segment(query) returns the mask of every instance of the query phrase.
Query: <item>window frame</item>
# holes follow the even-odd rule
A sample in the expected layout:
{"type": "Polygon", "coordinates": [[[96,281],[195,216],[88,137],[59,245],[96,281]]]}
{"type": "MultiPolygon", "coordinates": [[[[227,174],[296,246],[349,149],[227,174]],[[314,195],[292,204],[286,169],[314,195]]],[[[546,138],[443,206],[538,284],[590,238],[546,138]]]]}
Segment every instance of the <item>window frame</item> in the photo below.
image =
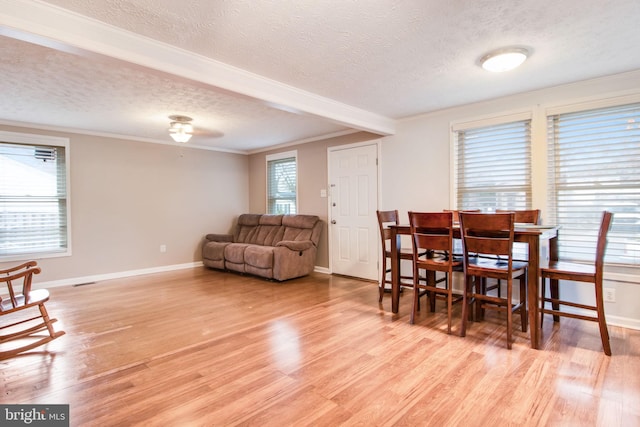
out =
{"type": "MultiPolygon", "coordinates": [[[[558,219],[560,215],[557,198],[570,187],[552,179],[561,165],[561,161],[551,160],[551,157],[558,158],[557,136],[554,118],[564,115],[597,114],[599,118],[605,117],[607,109],[618,108],[623,109],[627,106],[640,105],[640,97],[618,97],[610,99],[583,103],[547,109],[544,116],[546,130],[545,137],[547,162],[546,166],[547,184],[545,191],[547,206],[547,216],[551,218],[554,223],[558,223],[558,219]],[[553,132],[550,128],[554,124],[553,132]]],[[[595,211],[581,219],[581,223],[590,223],[591,227],[585,235],[569,234],[574,239],[590,239],[591,243],[586,254],[575,250],[575,245],[567,244],[568,252],[560,256],[564,259],[568,259],[577,262],[590,262],[595,254],[595,246],[600,223],[601,212],[606,209],[614,213],[612,225],[608,235],[609,245],[619,246],[621,237],[626,234],[620,232],[616,234],[616,230],[623,227],[620,219],[616,222],[616,209],[606,205],[614,202],[607,197],[592,199],[600,202],[603,206],[595,206],[595,211]],[[571,253],[578,254],[572,258],[571,253]]],[[[638,256],[631,258],[631,262],[625,262],[619,257],[614,259],[614,253],[609,250],[605,257],[605,264],[610,266],[640,268],[640,260],[638,256]]],[[[598,191],[598,183],[608,174],[604,173],[594,182],[590,182],[576,189],[593,193],[598,191]]],[[[629,243],[633,246],[637,245],[638,235],[635,235],[636,243],[629,243]]],[[[608,139],[597,136],[598,141],[608,139]]],[[[614,189],[622,190],[629,189],[615,187],[614,189]]],[[[571,207],[563,204],[564,210],[571,207]]],[[[567,134],[563,137],[567,139],[567,134]]],[[[610,195],[610,191],[605,192],[610,195]]],[[[562,246],[560,250],[562,254],[562,246]]]]}
{"type": "Polygon", "coordinates": [[[65,184],[66,198],[65,202],[66,216],[66,247],[56,251],[51,250],[39,252],[33,252],[9,255],[0,255],[0,262],[22,261],[36,259],[63,257],[72,256],[71,201],[71,188],[70,173],[71,167],[70,142],[69,138],[46,135],[32,134],[4,131],[0,131],[0,141],[12,144],[36,145],[58,147],[63,147],[65,151],[65,184]]]}
{"type": "MultiPolygon", "coordinates": [[[[528,121],[529,129],[529,152],[527,157],[529,164],[529,175],[531,178],[528,195],[526,197],[528,201],[521,209],[530,209],[533,204],[535,189],[533,165],[534,137],[534,123],[532,111],[527,110],[506,114],[498,114],[472,120],[452,122],[450,127],[451,171],[451,191],[452,209],[464,209],[465,207],[459,205],[458,189],[459,149],[458,136],[459,132],[494,126],[500,126],[519,122],[528,121]]],[[[512,207],[502,206],[497,208],[509,209],[512,207]]]]}
{"type": "Polygon", "coordinates": [[[270,170],[269,163],[273,161],[284,160],[284,159],[293,158],[295,163],[296,170],[295,177],[296,182],[295,185],[295,213],[298,214],[298,207],[299,201],[298,188],[299,188],[298,184],[299,176],[298,161],[297,150],[289,151],[271,154],[265,156],[265,165],[266,169],[265,173],[266,179],[266,201],[265,212],[268,214],[277,214],[270,211],[269,207],[270,195],[270,170]]]}

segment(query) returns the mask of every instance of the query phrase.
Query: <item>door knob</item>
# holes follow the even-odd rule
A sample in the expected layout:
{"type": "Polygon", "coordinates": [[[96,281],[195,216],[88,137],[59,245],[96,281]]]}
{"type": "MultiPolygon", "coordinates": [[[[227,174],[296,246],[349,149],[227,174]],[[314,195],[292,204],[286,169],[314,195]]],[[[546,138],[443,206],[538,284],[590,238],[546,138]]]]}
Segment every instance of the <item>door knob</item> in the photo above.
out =
{"type": "Polygon", "coordinates": [[[336,220],[332,220],[331,223],[332,224],[336,224],[336,220]]]}

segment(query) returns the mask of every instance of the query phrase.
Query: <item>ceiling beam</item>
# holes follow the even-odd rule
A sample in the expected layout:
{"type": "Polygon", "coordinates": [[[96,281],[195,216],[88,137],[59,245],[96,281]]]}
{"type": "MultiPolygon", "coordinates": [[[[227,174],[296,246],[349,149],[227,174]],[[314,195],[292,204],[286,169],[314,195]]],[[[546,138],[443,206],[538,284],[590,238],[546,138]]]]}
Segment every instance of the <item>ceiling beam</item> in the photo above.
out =
{"type": "Polygon", "coordinates": [[[16,1],[0,0],[0,35],[14,38],[68,52],[84,55],[97,54],[189,79],[218,89],[261,101],[275,108],[298,114],[310,114],[348,127],[381,135],[395,134],[396,124],[395,120],[306,91],[165,43],[150,39],[49,4],[27,0],[16,1]]]}

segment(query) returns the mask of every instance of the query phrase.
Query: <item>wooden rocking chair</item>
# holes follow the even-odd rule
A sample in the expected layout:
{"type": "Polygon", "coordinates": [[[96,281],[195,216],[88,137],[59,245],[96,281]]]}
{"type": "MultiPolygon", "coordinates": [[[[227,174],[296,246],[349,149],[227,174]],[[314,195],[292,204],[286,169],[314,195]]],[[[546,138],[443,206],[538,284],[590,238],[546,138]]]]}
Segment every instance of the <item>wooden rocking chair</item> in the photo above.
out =
{"type": "Polygon", "coordinates": [[[0,346],[0,360],[4,360],[47,343],[65,334],[64,330],[55,332],[52,325],[58,319],[50,319],[46,310],[44,303],[49,300],[49,293],[46,289],[31,290],[33,274],[39,274],[41,270],[35,261],[30,261],[5,270],[0,270],[0,283],[5,283],[9,295],[0,295],[0,346]],[[5,345],[13,340],[26,340],[28,343],[6,350],[1,350],[5,345]],[[22,316],[17,313],[37,307],[39,311],[39,315],[31,317],[31,313],[26,316],[22,316]],[[48,334],[43,336],[35,333],[46,330],[48,334]],[[21,281],[22,289],[18,290],[21,281]],[[40,321],[34,325],[34,321],[40,321]]]}

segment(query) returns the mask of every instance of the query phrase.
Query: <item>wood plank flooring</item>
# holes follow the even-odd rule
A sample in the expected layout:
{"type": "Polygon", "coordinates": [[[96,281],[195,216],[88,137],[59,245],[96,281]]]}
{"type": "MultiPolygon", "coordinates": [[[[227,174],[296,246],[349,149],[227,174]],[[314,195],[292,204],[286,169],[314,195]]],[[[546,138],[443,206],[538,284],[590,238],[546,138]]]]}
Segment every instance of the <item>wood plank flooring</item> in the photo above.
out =
{"type": "Polygon", "coordinates": [[[325,426],[348,425],[385,426],[640,426],[640,331],[610,327],[613,357],[603,355],[596,323],[563,318],[559,326],[545,320],[541,350],[530,350],[527,334],[520,332],[517,320],[513,350],[506,350],[504,314],[489,312],[484,322],[470,323],[466,338],[457,337],[460,307],[455,308],[453,335],[446,335],[446,309],[440,301],[435,313],[428,312],[426,300],[414,326],[408,323],[412,292],[402,295],[399,315],[391,314],[389,294],[379,306],[376,283],[315,273],[308,277],[282,283],[201,268],[108,281],[85,286],[52,288],[48,308],[66,335],[29,354],[0,362],[1,403],[70,404],[71,426],[325,426]]]}

